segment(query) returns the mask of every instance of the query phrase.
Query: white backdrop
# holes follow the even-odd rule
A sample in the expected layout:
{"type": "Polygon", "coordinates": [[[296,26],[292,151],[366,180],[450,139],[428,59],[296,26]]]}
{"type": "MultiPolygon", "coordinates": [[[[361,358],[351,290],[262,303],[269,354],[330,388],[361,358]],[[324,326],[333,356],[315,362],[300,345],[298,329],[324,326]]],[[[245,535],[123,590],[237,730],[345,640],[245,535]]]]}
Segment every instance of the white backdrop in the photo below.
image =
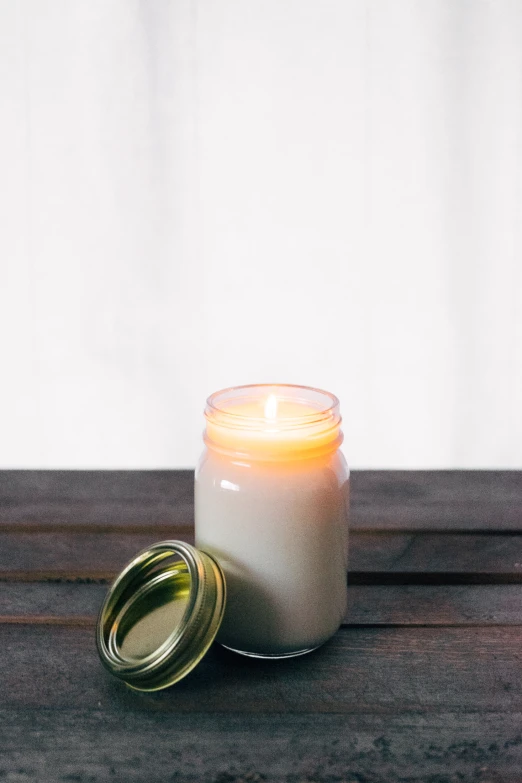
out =
{"type": "Polygon", "coordinates": [[[522,467],[522,2],[518,0],[53,0],[0,0],[0,322],[2,346],[0,396],[0,466],[5,467],[178,467],[194,465],[199,452],[204,398],[216,388],[240,383],[282,381],[326,387],[340,397],[344,413],[347,457],[355,467],[522,467]]]}

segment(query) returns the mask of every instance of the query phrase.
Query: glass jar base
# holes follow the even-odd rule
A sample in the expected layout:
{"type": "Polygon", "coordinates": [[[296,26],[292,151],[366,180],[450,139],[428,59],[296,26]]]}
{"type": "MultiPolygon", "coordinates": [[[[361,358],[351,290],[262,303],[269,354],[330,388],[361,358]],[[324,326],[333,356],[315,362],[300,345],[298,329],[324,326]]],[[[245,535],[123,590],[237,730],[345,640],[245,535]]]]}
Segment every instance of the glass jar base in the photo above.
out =
{"type": "Polygon", "coordinates": [[[316,650],[320,645],[313,647],[290,652],[288,653],[278,653],[274,654],[268,653],[257,653],[236,649],[223,644],[222,647],[233,652],[247,657],[259,659],[268,659],[275,660],[292,658],[301,656],[316,650]]]}

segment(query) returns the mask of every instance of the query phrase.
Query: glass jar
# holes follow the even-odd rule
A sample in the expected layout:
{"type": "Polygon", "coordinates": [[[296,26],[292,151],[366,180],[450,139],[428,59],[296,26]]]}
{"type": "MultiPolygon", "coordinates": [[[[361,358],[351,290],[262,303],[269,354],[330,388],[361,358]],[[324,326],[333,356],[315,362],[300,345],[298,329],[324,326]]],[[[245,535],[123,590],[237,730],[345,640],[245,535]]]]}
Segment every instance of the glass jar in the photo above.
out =
{"type": "Polygon", "coordinates": [[[335,633],[342,621],[346,607],[349,471],[339,448],[342,441],[339,401],[330,393],[308,387],[285,385],[252,385],[218,391],[208,399],[206,409],[205,448],[195,474],[195,522],[196,546],[216,559],[226,575],[227,597],[224,618],[216,639],[227,648],[249,656],[281,658],[303,654],[317,648],[335,633]]]}

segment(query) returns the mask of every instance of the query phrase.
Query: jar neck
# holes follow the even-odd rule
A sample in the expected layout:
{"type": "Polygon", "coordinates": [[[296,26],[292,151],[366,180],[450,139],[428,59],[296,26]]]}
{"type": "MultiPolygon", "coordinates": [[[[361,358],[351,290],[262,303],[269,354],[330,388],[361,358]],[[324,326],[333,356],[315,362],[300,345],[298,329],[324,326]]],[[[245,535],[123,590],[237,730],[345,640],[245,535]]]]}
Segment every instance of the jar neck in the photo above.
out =
{"type": "Polygon", "coordinates": [[[344,439],[342,431],[338,429],[335,437],[326,442],[309,445],[305,448],[297,448],[287,449],[260,447],[241,444],[234,446],[212,432],[213,437],[209,436],[208,424],[203,437],[206,448],[217,453],[238,460],[277,462],[289,462],[317,458],[334,453],[338,450],[344,439]]]}
{"type": "Polygon", "coordinates": [[[332,395],[309,387],[281,386],[266,386],[240,387],[219,392],[209,398],[205,412],[206,424],[204,439],[208,448],[234,458],[269,461],[294,461],[331,453],[338,449],[343,439],[338,400],[332,395]]]}

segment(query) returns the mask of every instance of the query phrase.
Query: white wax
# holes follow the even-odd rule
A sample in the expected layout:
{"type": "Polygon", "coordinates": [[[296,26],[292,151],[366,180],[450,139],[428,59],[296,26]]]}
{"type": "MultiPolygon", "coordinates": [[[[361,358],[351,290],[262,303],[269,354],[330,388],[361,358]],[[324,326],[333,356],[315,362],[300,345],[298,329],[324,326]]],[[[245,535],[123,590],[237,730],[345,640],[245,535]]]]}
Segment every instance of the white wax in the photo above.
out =
{"type": "Polygon", "coordinates": [[[238,460],[208,448],[196,472],[195,499],[196,546],[215,557],[224,570],[227,584],[227,600],[224,619],[217,638],[222,644],[237,650],[263,655],[284,655],[317,647],[335,633],[343,618],[346,607],[348,473],[344,457],[337,450],[320,456],[277,461],[238,460]]]}

